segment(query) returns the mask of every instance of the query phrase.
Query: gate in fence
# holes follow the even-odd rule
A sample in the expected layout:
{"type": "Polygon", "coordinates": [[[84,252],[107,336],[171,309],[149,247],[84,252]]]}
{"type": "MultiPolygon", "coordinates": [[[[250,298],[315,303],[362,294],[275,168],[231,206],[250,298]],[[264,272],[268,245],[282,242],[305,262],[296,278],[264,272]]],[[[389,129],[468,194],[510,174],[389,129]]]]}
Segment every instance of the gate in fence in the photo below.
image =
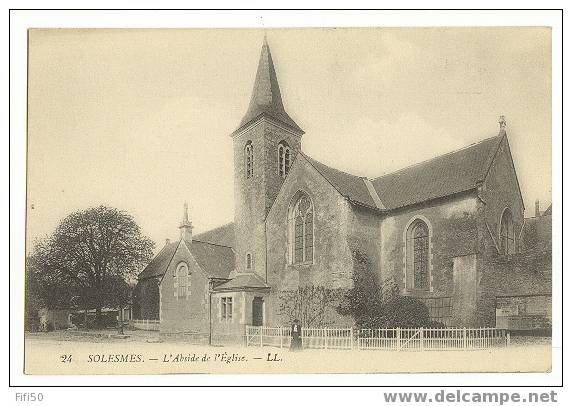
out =
{"type": "MultiPolygon", "coordinates": [[[[335,349],[352,349],[354,344],[354,328],[302,328],[302,344],[304,348],[335,349]]],[[[286,348],[290,346],[291,330],[287,327],[246,326],[246,346],[274,346],[282,348],[286,348]]]]}
{"type": "MultiPolygon", "coordinates": [[[[382,329],[367,329],[355,330],[351,328],[303,328],[302,333],[303,348],[334,349],[383,350],[463,350],[482,349],[509,345],[510,337],[506,330],[494,328],[404,328],[382,329]]],[[[284,327],[246,326],[246,346],[273,346],[283,348],[290,346],[290,328],[284,327]]]]}

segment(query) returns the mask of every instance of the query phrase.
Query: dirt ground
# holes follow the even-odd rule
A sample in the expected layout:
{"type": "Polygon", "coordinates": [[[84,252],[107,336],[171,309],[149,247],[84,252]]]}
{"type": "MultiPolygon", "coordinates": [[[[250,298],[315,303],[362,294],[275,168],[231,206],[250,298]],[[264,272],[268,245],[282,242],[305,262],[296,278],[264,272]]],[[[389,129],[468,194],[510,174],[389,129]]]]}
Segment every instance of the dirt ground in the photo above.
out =
{"type": "Polygon", "coordinates": [[[327,350],[309,349],[294,353],[284,349],[269,347],[215,347],[161,339],[158,332],[134,330],[126,331],[127,337],[118,338],[115,330],[104,331],[32,333],[26,335],[25,352],[25,370],[27,374],[147,374],[184,373],[353,373],[418,372],[549,372],[551,368],[551,348],[549,339],[532,337],[513,339],[510,346],[496,349],[463,351],[389,351],[375,350],[371,351],[327,350]]]}

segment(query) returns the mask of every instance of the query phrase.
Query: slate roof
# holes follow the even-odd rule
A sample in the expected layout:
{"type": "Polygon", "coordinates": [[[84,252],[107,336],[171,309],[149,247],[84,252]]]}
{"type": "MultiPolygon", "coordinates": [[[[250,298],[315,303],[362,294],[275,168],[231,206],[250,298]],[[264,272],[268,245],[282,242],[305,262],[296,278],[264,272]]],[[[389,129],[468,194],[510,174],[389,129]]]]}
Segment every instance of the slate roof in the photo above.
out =
{"type": "MultiPolygon", "coordinates": [[[[228,279],[231,271],[234,270],[235,262],[235,258],[234,251],[229,247],[194,240],[190,243],[184,241],[187,247],[198,264],[207,274],[210,278],[228,279]]],[[[138,275],[138,279],[141,280],[164,275],[179,245],[180,241],[166,244],[163,248],[152,260],[142,272],[138,275]]]]}
{"type": "Polygon", "coordinates": [[[320,174],[343,196],[347,198],[352,202],[368,206],[373,208],[377,207],[364,182],[364,178],[346,173],[330,167],[311,158],[305,154],[301,153],[320,174]]]}
{"type": "Polygon", "coordinates": [[[454,151],[374,179],[372,183],[384,207],[388,209],[394,209],[457,193],[475,188],[478,182],[483,181],[501,141],[504,135],[499,135],[471,145],[460,150],[454,151]]]}
{"type": "MultiPolygon", "coordinates": [[[[480,181],[484,180],[493,158],[504,135],[498,135],[463,148],[373,179],[371,183],[385,210],[391,210],[474,189],[480,181]]],[[[302,154],[319,173],[343,196],[347,198],[353,203],[376,209],[377,207],[373,198],[365,183],[365,178],[339,171],[302,154]]]]}
{"type": "Polygon", "coordinates": [[[235,244],[234,223],[232,222],[218,227],[193,236],[193,241],[198,240],[198,241],[207,242],[213,244],[221,245],[234,248],[235,244]]]}
{"type": "Polygon", "coordinates": [[[239,273],[236,277],[214,288],[215,291],[238,290],[246,288],[250,288],[265,289],[270,287],[261,277],[253,273],[239,273]]]}
{"type": "Polygon", "coordinates": [[[267,116],[273,118],[299,132],[303,133],[303,131],[286,112],[283,103],[270,49],[265,39],[262,47],[257,71],[249,107],[238,128],[234,133],[236,133],[261,116],[267,116]]]}
{"type": "Polygon", "coordinates": [[[165,272],[174,255],[179,244],[179,241],[166,244],[161,250],[151,261],[145,268],[138,276],[138,279],[141,280],[149,278],[158,276],[162,276],[165,272]]]}
{"type": "Polygon", "coordinates": [[[185,243],[199,265],[210,277],[215,278],[228,279],[230,272],[234,270],[235,264],[235,255],[233,250],[229,247],[202,242],[193,240],[191,243],[185,241],[185,243]]]}

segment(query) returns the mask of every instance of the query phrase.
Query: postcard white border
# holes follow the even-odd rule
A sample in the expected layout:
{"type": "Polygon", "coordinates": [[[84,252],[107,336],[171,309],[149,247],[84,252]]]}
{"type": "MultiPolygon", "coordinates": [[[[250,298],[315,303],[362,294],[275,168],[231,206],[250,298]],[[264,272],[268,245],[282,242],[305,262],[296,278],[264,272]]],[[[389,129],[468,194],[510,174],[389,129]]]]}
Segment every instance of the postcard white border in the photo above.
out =
{"type": "MultiPolygon", "coordinates": [[[[561,330],[562,288],[559,275],[562,269],[562,248],[561,244],[562,222],[562,99],[562,34],[561,15],[559,11],[308,11],[99,11],[15,11],[11,13],[10,42],[11,93],[10,98],[10,170],[10,287],[11,323],[10,373],[12,385],[382,385],[386,386],[407,385],[559,385],[561,381],[561,330]],[[31,28],[163,28],[222,27],[321,27],[341,27],[469,26],[550,26],[553,30],[553,77],[552,113],[553,121],[553,270],[553,317],[554,321],[553,342],[553,372],[549,374],[399,374],[375,375],[371,374],[349,375],[236,375],[90,376],[25,376],[22,372],[23,336],[23,295],[25,192],[26,77],[26,29],[31,28]]],[[[106,6],[117,7],[119,2],[98,2],[99,7],[106,6]]],[[[43,2],[30,2],[26,6],[47,7],[43,2]]],[[[148,392],[145,396],[151,402],[156,396],[148,392]]],[[[174,7],[192,6],[181,2],[174,7]]],[[[93,401],[82,396],[88,405],[93,401]]],[[[417,6],[424,7],[420,1],[417,6]]]]}

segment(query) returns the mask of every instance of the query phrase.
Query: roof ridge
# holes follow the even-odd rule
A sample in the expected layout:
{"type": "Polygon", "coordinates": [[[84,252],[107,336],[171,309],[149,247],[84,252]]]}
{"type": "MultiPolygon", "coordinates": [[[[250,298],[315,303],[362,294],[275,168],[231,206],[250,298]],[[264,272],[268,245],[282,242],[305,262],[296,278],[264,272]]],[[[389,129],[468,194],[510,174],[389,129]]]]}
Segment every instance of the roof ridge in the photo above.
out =
{"type": "Polygon", "coordinates": [[[196,234],[199,235],[204,234],[227,226],[234,223],[234,221],[230,221],[228,222],[223,224],[202,232],[196,234]]]}
{"type": "Polygon", "coordinates": [[[392,175],[411,168],[427,163],[458,152],[474,147],[483,143],[502,136],[503,135],[497,135],[495,136],[486,138],[463,147],[452,151],[447,152],[431,158],[426,159],[422,161],[414,163],[396,170],[389,172],[383,174],[379,176],[372,179],[373,182],[385,176],[392,175]]]}
{"type": "Polygon", "coordinates": [[[177,246],[173,252],[168,262],[166,263],[164,271],[161,275],[160,282],[161,284],[164,278],[167,273],[167,270],[172,261],[175,255],[176,254],[181,242],[181,240],[179,240],[177,244],[177,246]]]}
{"type": "Polygon", "coordinates": [[[328,168],[346,175],[351,176],[362,179],[365,176],[358,175],[343,171],[339,169],[333,167],[315,159],[300,151],[301,154],[310,160],[311,160],[328,168]]]}
{"type": "MultiPolygon", "coordinates": [[[[190,243],[192,246],[192,242],[195,242],[217,246],[232,249],[233,249],[233,247],[221,244],[211,243],[213,242],[204,241],[196,239],[193,239],[190,243]]],[[[185,242],[187,242],[186,240],[185,242]]]]}

